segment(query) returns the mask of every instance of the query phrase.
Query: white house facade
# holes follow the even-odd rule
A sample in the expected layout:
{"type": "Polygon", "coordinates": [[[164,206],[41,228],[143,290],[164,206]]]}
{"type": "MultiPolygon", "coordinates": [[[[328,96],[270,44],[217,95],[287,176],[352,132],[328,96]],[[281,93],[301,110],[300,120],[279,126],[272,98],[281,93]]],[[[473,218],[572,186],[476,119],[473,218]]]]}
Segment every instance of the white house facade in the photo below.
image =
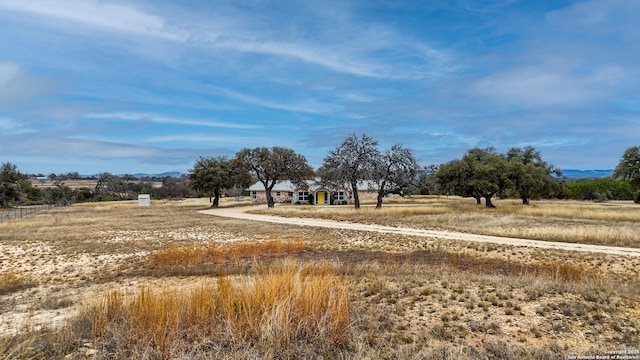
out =
{"type": "MultiPolygon", "coordinates": [[[[347,189],[341,188],[330,188],[320,183],[319,180],[309,180],[305,181],[306,185],[302,187],[295,186],[291,181],[285,180],[286,181],[277,182],[271,192],[272,197],[276,203],[310,204],[315,205],[341,205],[350,203],[352,200],[352,195],[347,189]]],[[[358,185],[358,192],[360,200],[374,200],[377,196],[377,192],[373,183],[369,182],[360,182],[358,185]]],[[[248,188],[252,202],[266,202],[266,195],[264,186],[261,182],[257,182],[248,188]]]]}

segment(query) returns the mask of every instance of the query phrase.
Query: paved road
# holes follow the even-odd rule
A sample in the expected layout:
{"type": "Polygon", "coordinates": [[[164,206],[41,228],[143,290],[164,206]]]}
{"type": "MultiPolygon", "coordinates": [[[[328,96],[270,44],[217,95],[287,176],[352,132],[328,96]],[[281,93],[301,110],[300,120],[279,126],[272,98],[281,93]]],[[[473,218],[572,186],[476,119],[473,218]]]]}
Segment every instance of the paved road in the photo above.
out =
{"type": "Polygon", "coordinates": [[[203,210],[199,213],[230,218],[299,226],[306,226],[343,229],[407,235],[447,240],[466,241],[538,248],[597,253],[635,257],[640,257],[640,248],[632,248],[605,246],[576,243],[571,243],[531,240],[525,239],[480,235],[449,231],[428,230],[409,228],[354,223],[321,219],[284,217],[246,213],[250,210],[267,207],[265,205],[223,208],[203,210]]]}

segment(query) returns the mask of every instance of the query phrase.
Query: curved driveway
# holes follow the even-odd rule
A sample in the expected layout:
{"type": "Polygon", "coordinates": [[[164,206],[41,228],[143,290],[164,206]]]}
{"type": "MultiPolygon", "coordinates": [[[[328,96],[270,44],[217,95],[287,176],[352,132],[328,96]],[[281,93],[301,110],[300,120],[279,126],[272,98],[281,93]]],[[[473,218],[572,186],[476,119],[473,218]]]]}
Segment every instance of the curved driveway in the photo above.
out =
{"type": "Polygon", "coordinates": [[[386,233],[432,238],[445,240],[466,241],[538,248],[597,253],[635,257],[640,257],[640,248],[631,248],[572,243],[532,240],[515,238],[480,235],[449,231],[430,230],[365,224],[310,218],[296,218],[247,213],[253,209],[267,207],[263,205],[245,207],[232,207],[203,210],[199,212],[204,214],[237,219],[266,222],[280,224],[300,226],[306,226],[386,233]]]}

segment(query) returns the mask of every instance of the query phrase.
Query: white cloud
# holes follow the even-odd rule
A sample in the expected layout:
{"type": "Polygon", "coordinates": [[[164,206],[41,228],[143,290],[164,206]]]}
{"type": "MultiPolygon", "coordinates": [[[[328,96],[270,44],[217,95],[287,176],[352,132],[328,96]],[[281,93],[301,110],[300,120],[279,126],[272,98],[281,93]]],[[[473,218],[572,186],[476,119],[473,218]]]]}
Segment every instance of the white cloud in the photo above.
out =
{"type": "Polygon", "coordinates": [[[60,89],[62,85],[61,81],[31,75],[19,64],[11,62],[0,62],[0,104],[9,106],[10,107],[21,101],[36,98],[44,94],[50,93],[60,89]]]}
{"type": "Polygon", "coordinates": [[[451,61],[452,57],[445,52],[415,41],[411,43],[397,35],[388,35],[396,40],[383,40],[365,37],[352,41],[359,44],[355,49],[352,43],[341,42],[329,44],[325,44],[321,42],[305,43],[288,43],[276,41],[262,41],[255,39],[224,36],[217,36],[212,40],[211,44],[217,47],[228,48],[238,51],[252,52],[290,57],[334,71],[365,77],[384,79],[413,79],[427,77],[441,77],[458,69],[451,61]],[[392,60],[388,61],[373,54],[393,51],[392,60]],[[397,66],[393,63],[399,61],[401,66],[397,66]],[[402,59],[409,59],[402,64],[402,59]]]}
{"type": "Polygon", "coordinates": [[[33,130],[24,128],[21,124],[14,120],[13,119],[0,117],[0,132],[5,135],[14,135],[26,133],[35,131],[33,130]]]}
{"type": "Polygon", "coordinates": [[[251,9],[232,7],[221,10],[226,16],[218,16],[192,19],[188,26],[192,34],[191,40],[200,46],[249,53],[272,55],[277,57],[290,58],[336,72],[377,79],[413,79],[449,73],[455,67],[450,54],[445,50],[436,48],[402,31],[402,26],[390,26],[386,23],[363,20],[360,11],[353,3],[339,1],[320,7],[313,3],[292,4],[284,5],[287,11],[275,13],[266,12],[271,16],[264,16],[259,5],[251,9]]]}
{"type": "Polygon", "coordinates": [[[406,37],[393,29],[380,25],[360,24],[349,15],[334,11],[314,18],[313,13],[308,13],[317,33],[294,36],[282,33],[281,24],[273,22],[282,19],[275,17],[265,24],[257,26],[262,18],[251,11],[240,11],[222,6],[220,12],[208,17],[194,15],[186,8],[173,7],[174,13],[153,14],[134,6],[109,1],[89,0],[67,0],[63,2],[50,0],[0,0],[0,9],[36,15],[65,21],[64,26],[83,25],[131,34],[148,36],[187,43],[204,49],[217,49],[289,57],[333,71],[371,78],[410,78],[439,75],[450,72],[454,68],[447,53],[406,37]],[[400,58],[419,59],[418,64],[394,66],[393,62],[400,58]],[[393,52],[391,63],[385,59],[377,59],[371,54],[393,52]],[[349,39],[336,37],[341,32],[349,35],[349,39]]]}
{"type": "Polygon", "coordinates": [[[7,62],[0,62],[0,89],[6,86],[12,81],[21,76],[23,72],[21,68],[18,64],[7,62]]]}
{"type": "Polygon", "coordinates": [[[138,146],[117,142],[113,142],[75,137],[70,138],[50,136],[46,134],[29,135],[8,137],[0,139],[3,143],[8,145],[8,150],[17,154],[23,154],[31,156],[59,156],[76,158],[80,153],[83,158],[89,157],[100,158],[125,158],[130,159],[140,157],[156,156],[164,154],[161,149],[145,146],[138,146]]]}
{"type": "MultiPolygon", "coordinates": [[[[371,103],[379,99],[378,98],[373,96],[372,96],[352,91],[343,95],[343,98],[346,100],[355,102],[360,103],[371,103]]],[[[356,117],[357,115],[353,116],[356,117]]]]}
{"type": "Polygon", "coordinates": [[[19,97],[16,91],[17,90],[15,86],[19,84],[19,80],[24,74],[22,68],[18,64],[6,62],[0,62],[0,104],[8,103],[14,100],[19,97]]]}
{"type": "Polygon", "coordinates": [[[148,121],[163,124],[171,124],[197,126],[237,129],[249,129],[262,128],[262,126],[258,125],[223,122],[213,120],[189,119],[170,117],[157,114],[126,112],[116,112],[112,113],[90,113],[85,115],[85,118],[96,119],[104,119],[122,121],[148,121]]]}
{"type": "Polygon", "coordinates": [[[637,19],[640,14],[640,8],[635,0],[613,0],[609,1],[581,1],[561,8],[518,28],[518,24],[509,23],[502,28],[503,32],[520,36],[509,48],[496,49],[487,60],[501,60],[492,64],[494,71],[470,84],[468,93],[495,100],[499,104],[521,106],[529,110],[539,107],[558,106],[568,106],[592,110],[596,107],[603,108],[609,106],[611,102],[623,100],[635,92],[638,85],[629,80],[640,76],[640,68],[636,60],[640,54],[637,47],[632,46],[640,35],[637,19]]]}
{"type": "Polygon", "coordinates": [[[259,146],[259,144],[265,144],[270,143],[274,140],[261,137],[247,137],[237,136],[215,135],[187,134],[183,134],[181,135],[174,135],[151,137],[143,140],[148,143],[171,142],[187,142],[192,143],[215,144],[230,144],[242,146],[259,146]]]}
{"type": "Polygon", "coordinates": [[[260,41],[256,39],[244,38],[240,37],[220,36],[216,34],[211,41],[210,44],[215,47],[231,49],[236,51],[260,53],[265,54],[291,57],[335,71],[361,76],[370,77],[377,77],[381,78],[389,76],[388,71],[380,66],[360,60],[353,59],[353,55],[341,51],[336,47],[327,47],[317,43],[312,45],[308,45],[289,43],[284,43],[276,41],[260,41]]]}
{"type": "Polygon", "coordinates": [[[515,105],[528,107],[562,105],[578,105],[587,104],[595,99],[601,99],[610,94],[611,87],[617,84],[623,77],[623,73],[615,68],[605,68],[589,72],[580,72],[565,68],[558,68],[551,66],[541,66],[539,67],[526,67],[491,75],[480,80],[470,86],[470,92],[473,94],[493,98],[499,102],[510,105],[515,105]]]}
{"type": "Polygon", "coordinates": [[[539,140],[522,141],[522,142],[513,145],[513,147],[521,147],[532,146],[538,148],[554,148],[554,149],[566,147],[571,147],[581,145],[586,145],[590,143],[588,139],[572,137],[566,137],[564,138],[551,138],[539,140]]]}
{"type": "Polygon", "coordinates": [[[47,0],[0,0],[0,7],[8,10],[24,12],[95,26],[107,29],[157,37],[166,39],[183,41],[188,38],[188,34],[168,27],[164,19],[158,16],[146,13],[134,7],[94,0],[67,0],[63,1],[47,0]]]}
{"type": "Polygon", "coordinates": [[[241,93],[227,88],[220,87],[213,85],[209,85],[210,89],[217,94],[222,95],[234,100],[264,107],[289,111],[316,114],[321,114],[332,113],[339,110],[339,106],[320,102],[310,99],[284,104],[241,93]]]}
{"type": "Polygon", "coordinates": [[[637,25],[637,20],[640,15],[640,8],[636,0],[611,0],[605,1],[595,0],[578,2],[572,5],[549,14],[548,19],[552,25],[567,31],[582,33],[586,32],[598,35],[615,33],[618,36],[640,36],[640,30],[637,25]]]}

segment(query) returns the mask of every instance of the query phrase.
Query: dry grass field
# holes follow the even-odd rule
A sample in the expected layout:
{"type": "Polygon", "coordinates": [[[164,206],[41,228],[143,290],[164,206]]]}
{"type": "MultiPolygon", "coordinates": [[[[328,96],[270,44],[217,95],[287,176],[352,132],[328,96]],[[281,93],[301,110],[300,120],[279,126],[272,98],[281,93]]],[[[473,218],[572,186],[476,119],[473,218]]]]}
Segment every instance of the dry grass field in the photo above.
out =
{"type": "Polygon", "coordinates": [[[372,206],[365,206],[357,210],[350,206],[317,207],[311,206],[291,206],[252,211],[256,213],[268,213],[272,215],[302,217],[312,217],[361,223],[370,223],[411,228],[458,231],[486,235],[513,237],[538,240],[572,242],[614,246],[635,247],[640,248],[640,206],[629,202],[612,202],[602,203],[567,201],[534,201],[530,206],[522,206],[518,200],[496,200],[497,209],[489,210],[475,204],[476,200],[429,196],[419,196],[412,198],[392,200],[380,209],[376,209],[372,206]]]}
{"type": "MultiPolygon", "coordinates": [[[[88,188],[92,189],[97,185],[97,180],[91,179],[80,179],[76,180],[64,180],[59,182],[73,189],[84,188],[88,188]]],[[[44,189],[49,188],[56,187],[57,182],[49,180],[31,180],[31,184],[35,187],[44,189]]],[[[162,182],[152,182],[153,187],[162,187],[162,182]]]]}
{"type": "MultiPolygon", "coordinates": [[[[448,241],[387,234],[271,224],[228,219],[197,213],[208,206],[206,198],[181,201],[154,201],[150,208],[138,208],[135,202],[79,204],[40,213],[0,225],[0,359],[253,359],[257,358],[426,359],[565,359],[571,355],[604,355],[607,351],[640,350],[640,258],[448,241]]],[[[622,203],[535,202],[526,208],[513,201],[497,201],[498,209],[488,210],[458,198],[423,198],[407,200],[394,209],[288,206],[267,210],[272,214],[333,218],[351,221],[530,238],[640,247],[640,207],[622,203]]],[[[230,198],[222,206],[236,205],[230,198]]]]}

